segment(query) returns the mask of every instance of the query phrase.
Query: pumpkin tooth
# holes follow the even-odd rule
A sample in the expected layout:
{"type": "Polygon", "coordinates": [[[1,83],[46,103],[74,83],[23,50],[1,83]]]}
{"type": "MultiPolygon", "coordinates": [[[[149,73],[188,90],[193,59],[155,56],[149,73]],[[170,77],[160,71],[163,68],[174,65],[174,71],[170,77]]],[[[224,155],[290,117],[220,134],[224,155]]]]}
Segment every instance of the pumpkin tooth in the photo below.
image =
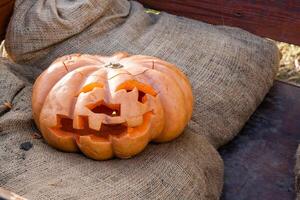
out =
{"type": "Polygon", "coordinates": [[[87,118],[89,118],[88,122],[89,128],[93,129],[98,131],[99,129],[100,131],[102,123],[104,116],[102,115],[91,115],[87,118]]]}
{"type": "Polygon", "coordinates": [[[73,120],[73,127],[76,129],[83,129],[84,127],[85,120],[86,122],[87,120],[80,116],[75,116],[73,120]]]}

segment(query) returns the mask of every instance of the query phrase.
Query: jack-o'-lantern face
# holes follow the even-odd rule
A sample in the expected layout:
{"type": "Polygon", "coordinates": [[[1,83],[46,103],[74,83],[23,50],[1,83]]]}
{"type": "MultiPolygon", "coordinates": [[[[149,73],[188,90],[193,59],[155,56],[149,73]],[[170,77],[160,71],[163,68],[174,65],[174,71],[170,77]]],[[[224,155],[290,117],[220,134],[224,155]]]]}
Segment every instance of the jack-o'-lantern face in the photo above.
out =
{"type": "MultiPolygon", "coordinates": [[[[135,58],[123,53],[119,53],[112,57],[106,57],[86,55],[72,55],[63,57],[57,60],[39,77],[34,86],[32,101],[34,118],[46,141],[52,146],[63,151],[74,152],[80,150],[87,156],[97,160],[104,160],[114,156],[125,158],[135,155],[143,150],[151,140],[161,142],[171,140],[179,135],[190,118],[192,109],[192,97],[190,85],[181,72],[176,71],[168,75],[177,75],[177,82],[169,78],[164,77],[162,71],[154,69],[156,61],[157,69],[161,69],[165,62],[152,57],[135,58]],[[152,71],[159,71],[154,73],[148,73],[152,71]]],[[[164,73],[172,71],[169,66],[164,73]]]]}

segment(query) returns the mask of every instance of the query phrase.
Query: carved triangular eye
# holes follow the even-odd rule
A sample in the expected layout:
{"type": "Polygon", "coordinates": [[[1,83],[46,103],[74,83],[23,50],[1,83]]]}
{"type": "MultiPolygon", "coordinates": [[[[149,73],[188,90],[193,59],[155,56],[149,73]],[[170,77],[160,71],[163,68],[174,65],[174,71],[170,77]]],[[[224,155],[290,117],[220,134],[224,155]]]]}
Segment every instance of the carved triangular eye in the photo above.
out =
{"type": "Polygon", "coordinates": [[[151,94],[149,95],[156,96],[157,94],[157,93],[153,88],[151,85],[145,84],[140,82],[136,80],[128,80],[124,82],[117,87],[116,91],[123,89],[128,90],[126,91],[134,90],[132,89],[136,88],[140,91],[146,94],[151,94]]]}
{"type": "Polygon", "coordinates": [[[138,101],[142,103],[145,103],[147,99],[146,94],[148,94],[152,96],[156,96],[157,95],[156,91],[152,88],[152,86],[139,82],[135,80],[129,80],[124,82],[117,87],[116,91],[123,89],[124,89],[128,92],[132,91],[135,87],[138,91],[138,101]]]}
{"type": "Polygon", "coordinates": [[[91,91],[95,88],[102,88],[104,87],[102,83],[96,82],[92,82],[94,83],[90,83],[82,87],[78,93],[77,93],[76,97],[79,96],[80,93],[86,93],[91,91]]]}
{"type": "Polygon", "coordinates": [[[103,88],[103,84],[98,82],[92,82],[94,83],[90,83],[81,88],[81,91],[80,89],[79,93],[83,92],[86,93],[93,90],[95,88],[103,88]]]}

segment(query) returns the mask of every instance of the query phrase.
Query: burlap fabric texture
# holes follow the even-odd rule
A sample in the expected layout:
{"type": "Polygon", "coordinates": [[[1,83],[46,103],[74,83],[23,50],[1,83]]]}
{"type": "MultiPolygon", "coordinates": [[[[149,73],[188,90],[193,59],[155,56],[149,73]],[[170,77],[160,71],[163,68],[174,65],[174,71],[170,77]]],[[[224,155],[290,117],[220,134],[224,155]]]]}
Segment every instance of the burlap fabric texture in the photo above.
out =
{"type": "Polygon", "coordinates": [[[12,109],[2,107],[0,119],[1,136],[0,143],[0,186],[31,199],[218,199],[221,195],[223,180],[223,163],[216,149],[231,140],[238,132],[263,99],[273,82],[279,59],[278,51],[273,43],[239,29],[222,26],[215,26],[162,12],[158,15],[146,13],[142,5],[136,2],[123,0],[84,0],[76,2],[64,0],[59,1],[45,0],[17,0],[14,13],[7,33],[5,46],[10,58],[19,64],[13,64],[6,59],[1,59],[0,80],[1,103],[9,100],[13,105],[12,109]],[[182,136],[170,143],[149,145],[143,153],[129,160],[115,159],[103,162],[90,160],[79,154],[62,153],[45,144],[42,139],[33,139],[32,134],[37,131],[32,120],[30,96],[32,83],[35,77],[57,57],[73,53],[84,53],[110,55],[117,51],[126,51],[132,54],[143,54],[159,57],[177,65],[190,78],[195,98],[195,106],[192,119],[182,136]],[[20,150],[20,144],[29,141],[34,145],[29,151],[20,150]]]}
{"type": "Polygon", "coordinates": [[[295,183],[296,195],[296,199],[299,200],[300,200],[300,145],[299,145],[297,150],[296,157],[295,175],[295,183]]]}

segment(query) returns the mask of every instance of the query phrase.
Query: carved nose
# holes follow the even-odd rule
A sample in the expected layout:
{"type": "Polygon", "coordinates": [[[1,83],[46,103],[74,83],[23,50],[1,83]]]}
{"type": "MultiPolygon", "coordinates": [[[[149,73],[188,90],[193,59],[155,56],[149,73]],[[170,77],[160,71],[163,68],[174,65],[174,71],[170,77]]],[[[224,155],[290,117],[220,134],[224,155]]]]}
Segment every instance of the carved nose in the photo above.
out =
{"type": "Polygon", "coordinates": [[[103,104],[98,105],[93,108],[89,109],[94,113],[100,113],[105,114],[112,117],[116,116],[120,116],[120,104],[105,104],[101,103],[103,104]]]}

